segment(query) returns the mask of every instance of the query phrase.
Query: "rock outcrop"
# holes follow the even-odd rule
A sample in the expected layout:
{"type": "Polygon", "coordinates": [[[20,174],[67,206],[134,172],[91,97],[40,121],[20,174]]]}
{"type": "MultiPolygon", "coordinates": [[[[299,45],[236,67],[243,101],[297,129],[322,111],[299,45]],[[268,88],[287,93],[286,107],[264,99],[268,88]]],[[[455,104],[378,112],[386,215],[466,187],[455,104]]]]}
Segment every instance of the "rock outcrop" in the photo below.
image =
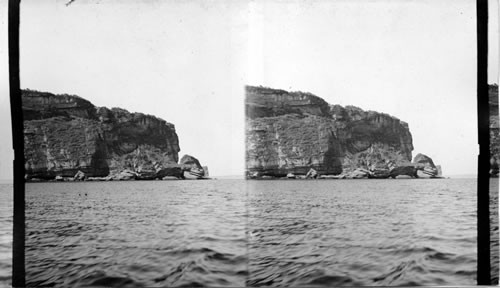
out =
{"type": "Polygon", "coordinates": [[[392,178],[396,178],[402,176],[407,176],[413,178],[418,178],[417,170],[414,165],[408,164],[403,164],[403,165],[396,167],[392,168],[390,172],[390,177],[392,178]]]}
{"type": "Polygon", "coordinates": [[[46,180],[54,179],[59,176],[76,180],[92,179],[117,180],[140,180],[161,179],[167,176],[182,178],[183,168],[178,164],[179,142],[174,125],[154,116],[141,113],[132,113],[120,108],[95,107],[92,103],[80,97],[71,95],[55,95],[50,93],[27,90],[22,90],[22,98],[24,121],[26,179],[36,178],[46,180]]]}
{"type": "Polygon", "coordinates": [[[198,159],[190,155],[185,155],[180,159],[180,164],[184,172],[183,173],[183,177],[187,179],[201,179],[203,178],[208,177],[208,168],[205,167],[207,166],[202,167],[198,159]]]}
{"type": "Polygon", "coordinates": [[[432,178],[437,177],[439,172],[437,168],[434,164],[432,159],[429,157],[423,154],[417,154],[414,159],[413,162],[415,165],[416,170],[417,168],[417,173],[418,177],[427,178],[432,178]]]}
{"type": "Polygon", "coordinates": [[[494,177],[498,177],[499,173],[500,159],[500,132],[499,117],[498,94],[498,84],[489,85],[489,102],[490,124],[490,176],[494,177]]]}
{"type": "Polygon", "coordinates": [[[199,169],[203,169],[198,159],[190,155],[184,155],[181,159],[179,163],[184,166],[191,168],[191,167],[195,167],[199,169]]]}
{"type": "Polygon", "coordinates": [[[417,177],[416,170],[423,170],[424,165],[419,166],[411,163],[413,146],[408,124],[390,115],[373,111],[366,111],[354,106],[331,105],[319,97],[310,93],[298,92],[291,92],[263,87],[247,86],[245,103],[246,115],[246,173],[249,178],[256,178],[265,176],[284,177],[290,174],[297,175],[306,175],[311,168],[321,175],[341,175],[335,178],[385,178],[406,175],[417,177]]]}

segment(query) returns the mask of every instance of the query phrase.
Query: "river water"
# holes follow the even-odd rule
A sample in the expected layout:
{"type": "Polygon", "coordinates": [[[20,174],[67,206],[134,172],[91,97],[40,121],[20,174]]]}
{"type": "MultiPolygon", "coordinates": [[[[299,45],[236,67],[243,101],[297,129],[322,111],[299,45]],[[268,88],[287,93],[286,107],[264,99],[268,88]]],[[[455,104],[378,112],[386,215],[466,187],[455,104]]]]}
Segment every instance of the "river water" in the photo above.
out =
{"type": "MultiPolygon", "coordinates": [[[[28,285],[45,286],[113,286],[117,287],[164,286],[321,286],[358,285],[474,285],[476,281],[476,179],[396,179],[392,180],[287,180],[251,181],[237,180],[47,183],[30,183],[26,185],[26,277],[28,285]]],[[[498,221],[493,226],[491,231],[498,234],[498,221]]]]}

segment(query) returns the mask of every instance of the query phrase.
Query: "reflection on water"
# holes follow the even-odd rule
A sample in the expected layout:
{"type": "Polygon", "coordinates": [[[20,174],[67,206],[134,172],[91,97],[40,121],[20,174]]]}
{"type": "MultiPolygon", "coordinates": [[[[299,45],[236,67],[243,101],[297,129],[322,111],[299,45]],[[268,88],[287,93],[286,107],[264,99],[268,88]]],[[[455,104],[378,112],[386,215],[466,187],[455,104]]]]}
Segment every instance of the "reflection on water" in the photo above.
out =
{"type": "Polygon", "coordinates": [[[350,285],[472,285],[476,283],[476,179],[405,180],[332,181],[249,181],[249,286],[272,286],[323,285],[327,286],[350,285]]]}

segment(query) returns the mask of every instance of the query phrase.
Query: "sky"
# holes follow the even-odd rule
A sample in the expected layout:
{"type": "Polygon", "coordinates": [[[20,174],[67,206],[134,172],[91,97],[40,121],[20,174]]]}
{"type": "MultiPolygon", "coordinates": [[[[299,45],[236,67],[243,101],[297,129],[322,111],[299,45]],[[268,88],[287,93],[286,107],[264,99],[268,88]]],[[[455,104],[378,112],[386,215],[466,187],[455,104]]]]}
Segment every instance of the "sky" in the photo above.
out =
{"type": "MultiPolygon", "coordinates": [[[[77,0],[67,7],[62,0],[22,0],[21,5],[21,87],[47,92],[75,94],[87,99],[97,106],[115,107],[154,115],[174,124],[180,140],[180,155],[191,154],[209,167],[212,176],[244,174],[244,84],[258,85],[294,91],[310,92],[321,97],[331,104],[352,105],[393,115],[408,123],[413,136],[414,154],[424,153],[441,165],[445,175],[475,174],[477,170],[476,37],[475,0],[404,1],[390,0],[328,1],[324,0],[302,1],[293,0],[255,1],[238,0],[186,1],[119,1],[77,0]]],[[[11,147],[8,91],[6,3],[1,3],[0,80],[0,127],[0,153],[6,161],[0,161],[0,179],[11,178],[11,147]]],[[[490,27],[490,58],[488,82],[498,84],[498,6],[496,1],[490,1],[490,17],[496,25],[490,27]]]]}

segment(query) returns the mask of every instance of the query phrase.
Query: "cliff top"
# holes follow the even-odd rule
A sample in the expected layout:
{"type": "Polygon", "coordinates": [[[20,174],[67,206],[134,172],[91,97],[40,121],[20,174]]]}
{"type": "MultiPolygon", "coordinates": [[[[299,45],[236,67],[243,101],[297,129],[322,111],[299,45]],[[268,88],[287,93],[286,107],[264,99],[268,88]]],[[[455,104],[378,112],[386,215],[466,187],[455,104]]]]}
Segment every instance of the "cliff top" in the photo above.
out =
{"type": "Polygon", "coordinates": [[[385,118],[394,121],[399,121],[403,126],[408,127],[407,123],[392,115],[371,110],[364,110],[356,106],[350,105],[342,106],[338,104],[328,104],[325,100],[320,97],[308,92],[296,91],[289,92],[281,89],[274,89],[268,87],[245,85],[246,97],[245,101],[246,109],[246,116],[250,118],[271,117],[287,114],[310,114],[330,118],[355,120],[359,118],[385,118]]]}
{"type": "Polygon", "coordinates": [[[297,91],[299,92],[288,92],[284,90],[268,88],[260,86],[261,87],[245,85],[246,97],[245,101],[246,107],[246,116],[252,118],[269,117],[290,114],[305,114],[303,113],[331,118],[329,105],[325,100],[311,93],[297,91]]]}
{"type": "Polygon", "coordinates": [[[25,89],[21,89],[23,98],[24,97],[55,97],[53,96],[60,97],[73,98],[81,100],[89,103],[91,102],[77,95],[64,93],[65,94],[55,94],[48,92],[35,90],[27,88],[25,89]]]}
{"type": "Polygon", "coordinates": [[[110,109],[106,107],[97,107],[89,101],[77,95],[63,94],[57,94],[29,89],[21,89],[22,99],[22,103],[25,120],[33,120],[61,116],[69,116],[93,119],[97,120],[101,116],[111,113],[115,116],[122,117],[130,117],[135,119],[148,118],[153,119],[173,128],[173,124],[159,117],[153,115],[136,112],[130,112],[126,109],[114,107],[110,109]]]}

